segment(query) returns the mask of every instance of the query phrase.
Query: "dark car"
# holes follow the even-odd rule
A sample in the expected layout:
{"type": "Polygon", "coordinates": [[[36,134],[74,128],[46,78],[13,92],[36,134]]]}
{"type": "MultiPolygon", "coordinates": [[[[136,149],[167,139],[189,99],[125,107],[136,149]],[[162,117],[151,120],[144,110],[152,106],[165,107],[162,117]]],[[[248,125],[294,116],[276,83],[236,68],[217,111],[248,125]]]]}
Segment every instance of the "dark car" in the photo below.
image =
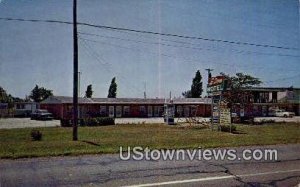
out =
{"type": "Polygon", "coordinates": [[[31,115],[31,119],[34,120],[52,120],[53,118],[53,117],[52,113],[50,113],[46,110],[38,109],[40,110],[37,110],[33,113],[31,115]]]}

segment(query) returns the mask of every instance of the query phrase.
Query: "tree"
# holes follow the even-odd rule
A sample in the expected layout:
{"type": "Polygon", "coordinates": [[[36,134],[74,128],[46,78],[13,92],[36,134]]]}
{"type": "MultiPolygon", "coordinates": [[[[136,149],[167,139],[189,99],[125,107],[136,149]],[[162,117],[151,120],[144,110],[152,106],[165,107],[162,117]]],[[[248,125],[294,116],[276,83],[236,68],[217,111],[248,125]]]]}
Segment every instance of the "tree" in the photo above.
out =
{"type": "Polygon", "coordinates": [[[187,98],[201,98],[201,96],[203,91],[203,87],[202,78],[201,74],[199,70],[197,70],[197,71],[194,78],[193,79],[191,87],[191,90],[186,91],[182,93],[183,96],[187,98]]]}
{"type": "Polygon", "coordinates": [[[88,98],[92,98],[93,91],[92,90],[92,85],[91,84],[87,86],[87,89],[85,93],[85,97],[88,98]]]}
{"type": "Polygon", "coordinates": [[[40,102],[48,98],[48,97],[53,95],[52,90],[49,90],[43,87],[39,87],[37,84],[31,92],[29,98],[30,98],[34,101],[36,102],[40,102]]]}
{"type": "Polygon", "coordinates": [[[111,98],[116,98],[117,92],[117,88],[116,79],[114,76],[113,78],[110,85],[108,92],[108,96],[106,97],[111,98]]]}
{"type": "Polygon", "coordinates": [[[226,77],[229,81],[229,87],[232,91],[236,91],[247,88],[250,88],[254,86],[258,86],[263,83],[262,82],[259,78],[253,77],[253,76],[241,73],[236,73],[236,75],[234,76],[230,76],[223,73],[219,73],[222,75],[226,77]]]}
{"type": "Polygon", "coordinates": [[[13,103],[16,102],[21,102],[25,100],[22,99],[17,97],[13,97],[10,93],[9,95],[6,90],[4,90],[0,85],[0,103],[7,103],[10,105],[8,106],[13,106],[13,103]]]}
{"type": "Polygon", "coordinates": [[[191,90],[186,91],[182,92],[182,96],[184,96],[186,98],[192,98],[191,94],[191,90]]]}
{"type": "Polygon", "coordinates": [[[224,92],[223,97],[230,107],[234,105],[241,105],[239,106],[243,108],[246,107],[250,107],[253,103],[254,102],[252,93],[248,89],[254,86],[259,86],[262,82],[259,78],[253,77],[253,76],[241,73],[236,73],[236,75],[234,76],[230,76],[223,73],[220,74],[224,76],[225,76],[228,82],[227,86],[227,90],[224,92]]]}

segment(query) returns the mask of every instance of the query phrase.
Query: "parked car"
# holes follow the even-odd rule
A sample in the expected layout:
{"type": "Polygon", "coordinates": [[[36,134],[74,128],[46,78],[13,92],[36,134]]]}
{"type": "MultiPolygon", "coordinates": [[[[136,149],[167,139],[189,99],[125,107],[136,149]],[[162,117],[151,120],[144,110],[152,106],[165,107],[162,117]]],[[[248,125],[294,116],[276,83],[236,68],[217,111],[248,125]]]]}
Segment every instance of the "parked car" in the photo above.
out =
{"type": "Polygon", "coordinates": [[[31,120],[52,120],[53,118],[53,117],[52,113],[50,113],[46,110],[38,109],[40,110],[37,110],[33,113],[31,115],[31,120]]]}
{"type": "Polygon", "coordinates": [[[279,117],[291,117],[295,116],[295,113],[293,112],[289,112],[284,110],[278,109],[274,111],[273,114],[274,116],[279,117]]]}

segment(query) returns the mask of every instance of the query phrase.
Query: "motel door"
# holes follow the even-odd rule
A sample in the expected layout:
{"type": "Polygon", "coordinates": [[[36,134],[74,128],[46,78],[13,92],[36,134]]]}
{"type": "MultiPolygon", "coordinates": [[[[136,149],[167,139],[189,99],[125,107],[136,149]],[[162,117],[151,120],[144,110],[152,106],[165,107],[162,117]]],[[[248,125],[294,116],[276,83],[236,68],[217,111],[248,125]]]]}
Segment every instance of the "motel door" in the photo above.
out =
{"type": "Polygon", "coordinates": [[[114,106],[109,106],[109,117],[114,117],[114,106]]]}

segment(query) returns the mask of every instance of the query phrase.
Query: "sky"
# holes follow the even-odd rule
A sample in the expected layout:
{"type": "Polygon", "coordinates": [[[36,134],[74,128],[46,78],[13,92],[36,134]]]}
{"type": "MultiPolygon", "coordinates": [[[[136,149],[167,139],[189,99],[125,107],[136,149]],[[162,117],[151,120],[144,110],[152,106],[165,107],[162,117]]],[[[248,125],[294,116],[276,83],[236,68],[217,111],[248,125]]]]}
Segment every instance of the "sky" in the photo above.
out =
{"type": "MultiPolygon", "coordinates": [[[[180,35],[238,42],[268,45],[290,48],[286,49],[248,45],[157,35],[90,27],[79,25],[79,61],[80,81],[80,96],[84,96],[87,85],[92,84],[94,93],[92,97],[107,97],[108,89],[112,78],[116,77],[118,86],[117,97],[143,97],[145,90],[148,98],[163,97],[169,97],[170,91],[173,97],[179,97],[183,91],[189,90],[196,71],[200,69],[205,89],[207,81],[207,75],[206,68],[213,68],[213,75],[217,75],[221,72],[232,75],[239,72],[247,73],[259,78],[265,83],[261,86],[289,86],[300,87],[300,45],[299,0],[165,0],[78,0],[78,21],[98,25],[180,35]]],[[[73,88],[73,44],[72,25],[55,23],[38,23],[0,20],[0,85],[12,95],[23,98],[37,85],[53,90],[54,95],[72,96],[73,88]]],[[[0,18],[8,17],[12,18],[72,21],[72,0],[0,0],[0,18]]]]}

